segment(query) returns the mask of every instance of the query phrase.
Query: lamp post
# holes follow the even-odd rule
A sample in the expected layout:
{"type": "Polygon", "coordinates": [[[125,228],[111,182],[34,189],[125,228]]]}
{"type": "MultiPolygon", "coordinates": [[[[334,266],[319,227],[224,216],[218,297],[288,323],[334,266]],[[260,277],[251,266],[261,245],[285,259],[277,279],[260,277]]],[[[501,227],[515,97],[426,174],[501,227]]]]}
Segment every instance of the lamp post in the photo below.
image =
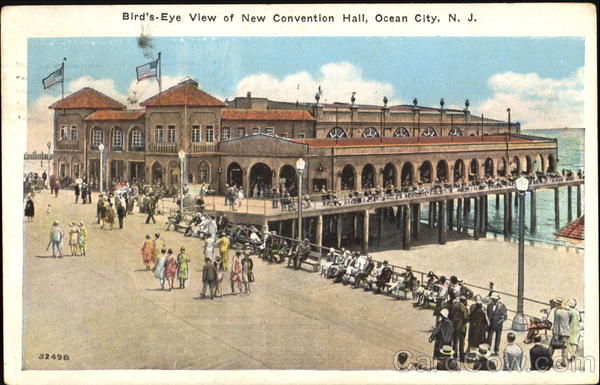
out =
{"type": "Polygon", "coordinates": [[[49,141],[47,142],[48,152],[48,171],[47,178],[49,184],[50,182],[50,151],[52,143],[53,142],[49,141]]]}
{"type": "Polygon", "coordinates": [[[102,193],[103,191],[103,173],[104,167],[103,152],[105,147],[103,143],[100,143],[98,147],[100,154],[100,168],[99,172],[100,172],[99,188],[99,192],[102,193]]]}
{"type": "Polygon", "coordinates": [[[303,174],[306,163],[301,157],[296,162],[296,167],[298,175],[298,240],[302,241],[303,237],[302,216],[302,184],[303,174]]]}
{"type": "Polygon", "coordinates": [[[508,118],[508,133],[510,137],[511,129],[511,109],[509,108],[507,108],[508,118]]]}
{"type": "Polygon", "coordinates": [[[518,261],[518,278],[517,301],[517,310],[512,322],[512,329],[516,331],[526,331],[528,328],[528,323],[524,315],[523,305],[524,287],[524,225],[525,211],[524,207],[525,195],[529,186],[529,181],[524,177],[520,177],[515,181],[519,202],[519,216],[518,261]]]}
{"type": "Polygon", "coordinates": [[[178,153],[178,156],[180,160],[180,210],[180,214],[183,214],[183,173],[184,161],[186,154],[182,148],[178,153]]]}

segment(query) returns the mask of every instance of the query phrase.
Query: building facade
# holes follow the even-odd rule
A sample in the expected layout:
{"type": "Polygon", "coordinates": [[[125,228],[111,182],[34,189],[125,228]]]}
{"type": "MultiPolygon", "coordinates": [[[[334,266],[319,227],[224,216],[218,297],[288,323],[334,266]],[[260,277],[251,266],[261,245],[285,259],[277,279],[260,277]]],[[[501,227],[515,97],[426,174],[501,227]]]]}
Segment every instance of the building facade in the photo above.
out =
{"type": "Polygon", "coordinates": [[[296,184],[295,161],[301,156],[307,161],[304,186],[310,191],[323,188],[339,190],[390,185],[400,186],[444,180],[448,182],[527,171],[556,169],[557,143],[553,140],[519,135],[520,125],[471,115],[467,103],[463,111],[418,106],[415,100],[413,105],[374,106],[351,104],[288,103],[247,96],[223,102],[199,89],[196,81],[186,80],[141,103],[142,110],[127,110],[124,105],[90,88],[84,88],[49,106],[54,110],[54,173],[62,179],[86,176],[96,186],[102,168],[104,181],[122,180],[179,185],[182,173],[186,183],[206,183],[221,193],[227,183],[242,186],[249,194],[283,184],[292,189],[296,184]],[[182,162],[178,156],[180,149],[186,154],[182,162]],[[104,145],[101,164],[100,143],[104,145]]]}

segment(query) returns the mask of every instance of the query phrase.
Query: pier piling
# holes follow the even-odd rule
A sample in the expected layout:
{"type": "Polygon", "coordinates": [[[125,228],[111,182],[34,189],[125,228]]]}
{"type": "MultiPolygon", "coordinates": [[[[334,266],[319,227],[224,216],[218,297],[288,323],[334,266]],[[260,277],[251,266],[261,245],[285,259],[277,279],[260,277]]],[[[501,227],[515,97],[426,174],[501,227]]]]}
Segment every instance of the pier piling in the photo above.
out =
{"type": "Polygon", "coordinates": [[[573,187],[569,186],[567,188],[567,216],[569,224],[571,221],[572,223],[573,218],[572,217],[572,188],[573,187]]]}
{"type": "Polygon", "coordinates": [[[581,217],[582,213],[582,204],[581,206],[582,200],[582,195],[581,186],[579,183],[576,187],[576,196],[577,194],[576,200],[577,198],[576,202],[577,218],[581,217]]]}
{"type": "Polygon", "coordinates": [[[403,249],[405,250],[409,250],[410,248],[411,236],[410,237],[411,231],[411,215],[410,210],[408,205],[404,205],[402,210],[404,215],[403,216],[403,249]]]}
{"type": "Polygon", "coordinates": [[[554,200],[555,220],[555,229],[558,230],[560,229],[560,197],[559,188],[557,187],[558,188],[554,188],[554,200]]]}
{"type": "Polygon", "coordinates": [[[446,202],[447,201],[443,200],[438,202],[439,209],[438,232],[438,238],[439,244],[445,244],[447,240],[446,223],[446,215],[447,213],[446,202]]]}

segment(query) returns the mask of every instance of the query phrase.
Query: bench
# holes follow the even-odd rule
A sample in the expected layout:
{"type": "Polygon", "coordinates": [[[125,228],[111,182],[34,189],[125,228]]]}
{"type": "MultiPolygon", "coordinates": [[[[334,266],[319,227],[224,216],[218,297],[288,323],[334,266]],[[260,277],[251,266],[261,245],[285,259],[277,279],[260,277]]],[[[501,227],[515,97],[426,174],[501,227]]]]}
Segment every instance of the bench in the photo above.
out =
{"type": "Polygon", "coordinates": [[[321,261],[320,263],[321,256],[321,252],[311,251],[309,254],[308,258],[302,261],[301,265],[304,264],[309,265],[313,272],[319,272],[321,267],[321,261]]]}
{"type": "Polygon", "coordinates": [[[188,213],[184,213],[181,217],[181,220],[177,221],[178,215],[178,214],[173,215],[173,214],[169,215],[168,218],[167,224],[166,231],[170,231],[171,226],[173,226],[175,231],[180,231],[178,230],[184,229],[184,230],[188,228],[193,217],[193,215],[188,213]]]}

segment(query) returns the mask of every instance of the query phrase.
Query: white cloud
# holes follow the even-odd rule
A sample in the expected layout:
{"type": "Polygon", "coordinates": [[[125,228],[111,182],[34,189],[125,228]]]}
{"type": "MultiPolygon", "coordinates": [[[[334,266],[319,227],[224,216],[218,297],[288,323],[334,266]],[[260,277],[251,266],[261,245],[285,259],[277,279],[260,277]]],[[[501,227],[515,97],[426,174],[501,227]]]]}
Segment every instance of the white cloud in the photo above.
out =
{"type": "Polygon", "coordinates": [[[260,73],[247,76],[240,81],[236,87],[235,96],[244,96],[250,91],[255,97],[265,97],[274,100],[293,102],[297,100],[301,102],[312,102],[319,86],[321,86],[323,92],[320,102],[332,103],[337,101],[349,103],[352,92],[356,92],[356,104],[368,104],[381,105],[383,97],[387,96],[390,105],[400,103],[391,84],[363,78],[362,70],[348,62],[338,62],[322,65],[318,75],[312,75],[305,71],[297,72],[280,78],[264,73],[260,73]]]}
{"type": "Polygon", "coordinates": [[[569,77],[560,79],[544,78],[535,73],[524,74],[509,72],[494,75],[488,80],[488,84],[494,92],[493,96],[473,108],[489,117],[496,117],[504,114],[507,108],[511,108],[511,116],[514,121],[520,121],[523,129],[569,127],[583,127],[583,102],[584,98],[583,67],[569,77]]]}

